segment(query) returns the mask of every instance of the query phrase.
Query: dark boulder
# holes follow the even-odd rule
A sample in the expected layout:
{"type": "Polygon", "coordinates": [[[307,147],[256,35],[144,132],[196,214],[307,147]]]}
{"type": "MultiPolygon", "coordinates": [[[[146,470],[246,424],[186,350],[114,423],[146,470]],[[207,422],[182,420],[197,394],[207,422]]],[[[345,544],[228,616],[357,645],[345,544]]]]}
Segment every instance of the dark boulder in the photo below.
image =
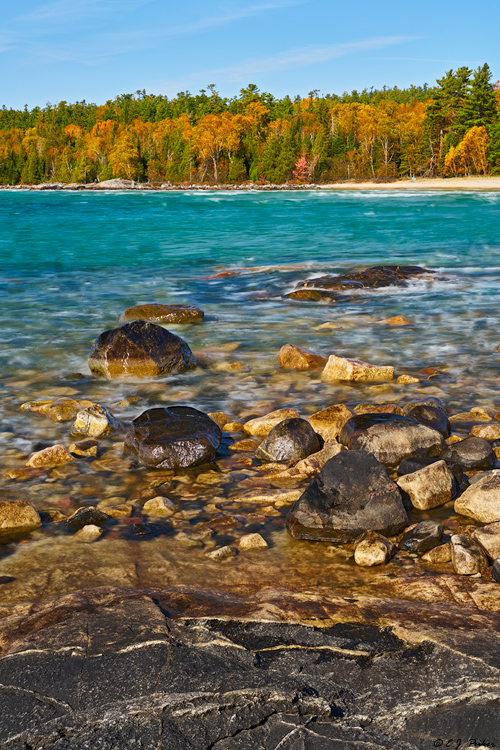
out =
{"type": "Polygon", "coordinates": [[[104,332],[95,340],[89,356],[89,366],[92,374],[110,379],[126,376],[145,377],[153,377],[175,371],[184,371],[196,367],[196,361],[188,345],[184,340],[158,325],[142,320],[138,320],[104,332]]]}
{"type": "Polygon", "coordinates": [[[111,519],[103,512],[93,507],[81,507],[63,523],[69,530],[78,530],[87,525],[103,526],[111,519]]]}
{"type": "Polygon", "coordinates": [[[439,457],[447,461],[451,460],[461,465],[464,471],[473,470],[485,470],[491,468],[496,460],[496,456],[488,441],[482,438],[476,437],[470,437],[458,442],[454,443],[443,450],[439,457]]]}
{"type": "Polygon", "coordinates": [[[411,280],[428,276],[434,272],[418,266],[375,266],[364,270],[336,276],[324,276],[311,279],[299,283],[294,291],[287,295],[289,298],[308,300],[318,300],[324,298],[335,298],[336,294],[340,297],[343,292],[353,290],[373,289],[391,286],[406,287],[411,280]]]}
{"type": "Polygon", "coordinates": [[[284,420],[273,428],[255,452],[255,457],[264,462],[281,462],[291,465],[308,456],[319,451],[322,446],[320,440],[308,421],[300,418],[291,418],[284,420]]]}
{"type": "Polygon", "coordinates": [[[418,406],[426,405],[435,407],[439,409],[446,414],[447,412],[446,408],[442,401],[435,397],[426,397],[428,398],[415,399],[408,403],[403,407],[406,414],[414,408],[418,406]]]}
{"type": "Polygon", "coordinates": [[[497,582],[500,582],[500,558],[497,558],[497,559],[493,561],[492,570],[492,579],[497,582]]]}
{"type": "Polygon", "coordinates": [[[402,550],[418,554],[423,554],[431,549],[440,545],[443,538],[443,527],[439,522],[431,520],[427,520],[421,522],[416,526],[405,534],[403,538],[400,546],[402,550]]]}
{"type": "Polygon", "coordinates": [[[219,426],[206,414],[191,407],[183,406],[173,406],[149,409],[135,419],[125,437],[125,446],[136,455],[139,462],[147,466],[168,469],[187,468],[213,459],[221,442],[222,432],[219,426]]]}
{"type": "Polygon", "coordinates": [[[419,423],[408,417],[387,413],[366,413],[354,416],[346,422],[338,438],[339,442],[352,450],[364,450],[373,454],[380,463],[389,466],[397,466],[403,459],[416,456],[439,456],[445,445],[444,437],[439,432],[419,423]]]}
{"type": "Polygon", "coordinates": [[[287,520],[287,528],[293,538],[332,541],[340,543],[355,541],[364,531],[375,530],[386,536],[394,535],[404,528],[408,520],[397,485],[391,481],[385,468],[371,454],[364,451],[345,451],[329,459],[302,495],[292,507],[287,520]]]}
{"type": "Polygon", "coordinates": [[[435,406],[427,404],[420,404],[413,407],[406,415],[421,424],[423,424],[441,433],[446,439],[451,433],[451,426],[446,414],[442,410],[435,406]]]}

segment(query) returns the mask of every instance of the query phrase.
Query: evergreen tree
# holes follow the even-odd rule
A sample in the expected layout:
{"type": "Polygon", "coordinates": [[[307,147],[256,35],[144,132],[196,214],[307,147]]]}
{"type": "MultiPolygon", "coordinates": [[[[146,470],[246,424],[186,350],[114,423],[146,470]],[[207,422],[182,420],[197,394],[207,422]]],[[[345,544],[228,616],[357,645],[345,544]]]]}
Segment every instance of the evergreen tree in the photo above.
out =
{"type": "Polygon", "coordinates": [[[456,117],[456,128],[459,135],[463,137],[464,134],[473,127],[488,127],[494,122],[496,115],[496,105],[495,90],[491,80],[491,71],[487,63],[476,69],[474,74],[456,117]]]}

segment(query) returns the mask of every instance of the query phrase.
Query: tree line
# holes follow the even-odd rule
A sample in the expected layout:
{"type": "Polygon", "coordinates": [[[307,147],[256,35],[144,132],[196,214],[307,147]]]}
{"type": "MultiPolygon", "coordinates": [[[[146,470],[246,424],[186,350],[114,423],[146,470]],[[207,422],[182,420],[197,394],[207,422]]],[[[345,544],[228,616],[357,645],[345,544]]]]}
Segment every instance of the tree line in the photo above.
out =
{"type": "Polygon", "coordinates": [[[195,95],[183,91],[173,98],[137,92],[116,97],[100,106],[85,102],[49,104],[44,108],[16,110],[3,107],[0,111],[0,184],[38,184],[44,182],[87,183],[119,177],[155,185],[163,183],[241,183],[247,181],[278,184],[291,180],[299,182],[332,182],[348,180],[387,180],[417,176],[454,176],[480,174],[500,174],[500,84],[494,83],[487,63],[473,71],[465,66],[447,72],[434,86],[412,86],[407,89],[391,88],[322,96],[314,90],[308,96],[278,99],[250,84],[235,98],[222,98],[212,84],[195,95]]]}

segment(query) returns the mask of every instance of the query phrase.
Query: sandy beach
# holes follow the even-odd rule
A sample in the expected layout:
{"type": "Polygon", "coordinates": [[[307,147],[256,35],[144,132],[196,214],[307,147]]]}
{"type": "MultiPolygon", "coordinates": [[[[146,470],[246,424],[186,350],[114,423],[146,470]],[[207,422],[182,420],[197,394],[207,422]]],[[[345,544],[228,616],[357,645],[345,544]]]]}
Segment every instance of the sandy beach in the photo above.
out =
{"type": "Polygon", "coordinates": [[[414,180],[403,180],[392,182],[379,182],[334,183],[315,186],[321,189],[334,190],[344,189],[347,190],[371,190],[375,189],[388,190],[486,190],[500,190],[500,177],[478,176],[473,177],[443,178],[418,178],[414,180]]]}

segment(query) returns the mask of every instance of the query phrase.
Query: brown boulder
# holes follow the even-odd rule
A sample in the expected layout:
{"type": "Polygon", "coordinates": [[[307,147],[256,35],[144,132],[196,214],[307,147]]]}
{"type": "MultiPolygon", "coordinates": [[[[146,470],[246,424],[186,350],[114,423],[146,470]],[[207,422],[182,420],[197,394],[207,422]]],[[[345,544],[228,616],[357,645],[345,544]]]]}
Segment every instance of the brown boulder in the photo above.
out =
{"type": "Polygon", "coordinates": [[[394,375],[394,366],[382,366],[374,365],[358,360],[331,355],[328,360],[322,373],[322,379],[328,382],[337,381],[344,381],[377,382],[392,380],[394,375]]]}
{"type": "Polygon", "coordinates": [[[117,328],[103,332],[95,341],[89,356],[89,365],[91,372],[95,375],[112,379],[123,376],[152,377],[175,371],[182,371],[193,369],[196,365],[195,359],[188,345],[184,340],[158,325],[144,321],[134,321],[117,328]]]}
{"type": "Polygon", "coordinates": [[[133,306],[124,311],[120,317],[119,322],[123,323],[136,320],[142,320],[154,322],[178,324],[201,323],[204,317],[204,312],[200,309],[192,305],[168,305],[152,303],[133,306]]]}
{"type": "Polygon", "coordinates": [[[305,370],[317,368],[323,368],[327,362],[327,358],[292,344],[285,344],[280,350],[277,360],[280,366],[286,369],[305,370]]]}

